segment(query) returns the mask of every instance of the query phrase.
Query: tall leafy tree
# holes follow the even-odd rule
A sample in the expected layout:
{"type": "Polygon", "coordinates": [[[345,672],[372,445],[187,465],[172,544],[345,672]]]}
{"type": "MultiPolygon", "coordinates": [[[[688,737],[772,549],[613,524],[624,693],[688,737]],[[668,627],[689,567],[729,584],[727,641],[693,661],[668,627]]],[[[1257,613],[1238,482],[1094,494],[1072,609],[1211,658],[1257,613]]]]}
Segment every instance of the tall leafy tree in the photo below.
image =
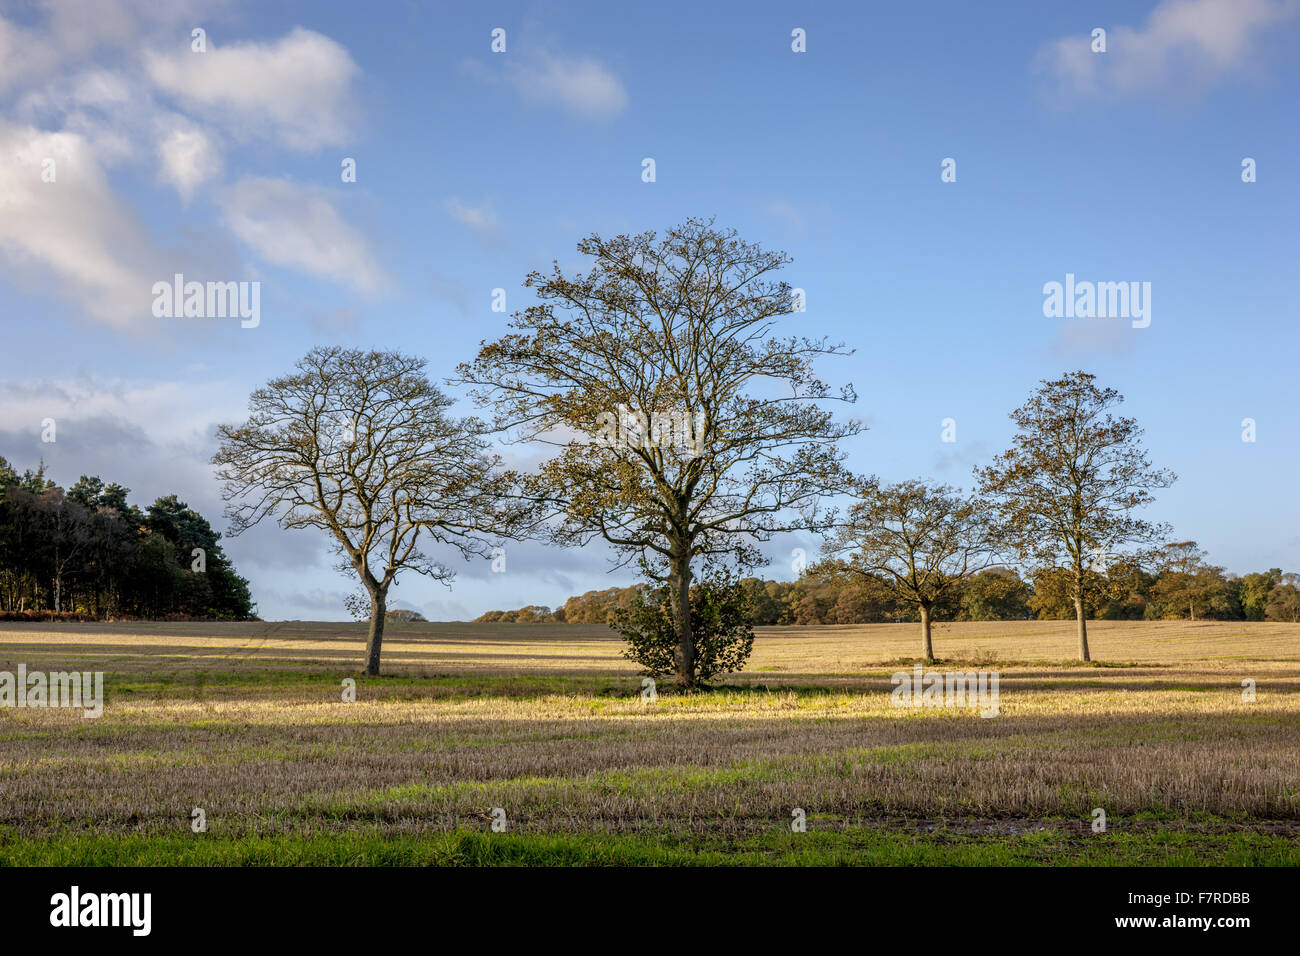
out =
{"type": "Polygon", "coordinates": [[[1207,564],[1205,552],[1193,541],[1167,543],[1157,554],[1159,574],[1151,589],[1156,615],[1163,617],[1176,617],[1222,619],[1238,619],[1242,617],[1239,581],[1226,577],[1223,568],[1207,564]]]}
{"type": "Polygon", "coordinates": [[[987,569],[976,574],[960,589],[960,620],[971,621],[1016,620],[1027,619],[1030,615],[1029,601],[1031,596],[1030,587],[1014,569],[1001,567],[987,569]]]}
{"type": "Polygon", "coordinates": [[[566,546],[602,539],[612,545],[622,563],[637,561],[652,580],[667,586],[675,635],[675,679],[686,688],[697,683],[698,650],[692,628],[690,593],[699,560],[752,566],[762,560],[756,546],[778,532],[828,527],[821,499],[849,487],[837,442],[860,431],[858,422],[837,422],[822,403],[828,399],[855,400],[851,387],[835,393],[815,372],[816,359],[846,352],[823,339],[778,335],[778,325],[797,308],[793,289],[775,276],[790,258],[740,239],[734,230],[716,229],[711,220],[692,219],[658,237],[652,232],[606,238],[593,234],[577,245],[591,263],[587,273],[531,273],[525,283],[540,301],[512,317],[510,334],[482,346],[474,361],[459,367],[459,377],[494,414],[494,425],[519,440],[545,443],[557,451],[526,484],[530,494],[549,505],[545,536],[566,546]]]}
{"type": "Polygon", "coordinates": [[[1244,614],[1247,620],[1261,621],[1266,619],[1268,601],[1270,593],[1282,580],[1282,569],[1272,568],[1267,571],[1247,574],[1241,578],[1241,600],[1244,614]]]}
{"type": "Polygon", "coordinates": [[[173,494],[158,498],[146,511],[145,528],[169,540],[175,548],[177,565],[181,570],[181,586],[186,592],[182,599],[184,612],[196,616],[225,618],[238,615],[238,608],[249,603],[248,582],[235,573],[233,567],[219,545],[221,534],[215,531],[204,517],[173,494]]]}
{"type": "Polygon", "coordinates": [[[64,583],[68,576],[81,572],[88,564],[92,547],[92,528],[91,511],[76,501],[68,499],[61,489],[54,488],[38,497],[38,523],[46,568],[52,584],[53,608],[56,614],[63,610],[62,602],[64,583]]]}
{"type": "Polygon", "coordinates": [[[1011,448],[997,456],[992,465],[976,469],[981,493],[993,499],[1001,528],[1021,559],[1040,569],[1062,569],[1067,575],[1077,623],[1079,659],[1090,661],[1086,623],[1087,607],[1102,576],[1096,572],[1126,548],[1150,546],[1162,538],[1168,529],[1139,518],[1132,512],[1154,501],[1153,490],[1169,487],[1177,478],[1171,471],[1153,468],[1141,441],[1143,433],[1135,419],[1111,413],[1124,399],[1114,388],[1100,388],[1091,374],[1077,370],[1052,381],[1044,380],[1028,401],[1009,415],[1018,429],[1011,448]]]}
{"type": "Polygon", "coordinates": [[[1280,582],[1270,590],[1266,606],[1266,620],[1295,623],[1300,622],[1300,573],[1287,573],[1280,576],[1280,582]]]}

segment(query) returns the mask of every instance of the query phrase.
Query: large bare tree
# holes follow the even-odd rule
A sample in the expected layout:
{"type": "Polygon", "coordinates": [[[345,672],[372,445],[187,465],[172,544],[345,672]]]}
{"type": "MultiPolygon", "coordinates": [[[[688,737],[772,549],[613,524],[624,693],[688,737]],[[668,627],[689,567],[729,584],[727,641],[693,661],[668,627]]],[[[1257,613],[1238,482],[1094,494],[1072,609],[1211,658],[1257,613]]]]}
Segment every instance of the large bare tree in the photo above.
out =
{"type": "Polygon", "coordinates": [[[783,531],[823,528],[829,514],[821,505],[823,496],[838,494],[850,484],[837,442],[862,430],[858,422],[837,422],[822,401],[855,399],[851,386],[835,392],[815,374],[814,360],[847,351],[822,339],[777,335],[777,324],[796,308],[794,289],[774,276],[790,259],[714,227],[711,220],[692,219],[658,237],[652,232],[606,239],[594,234],[577,244],[592,263],[586,274],[531,273],[526,281],[540,302],[513,316],[510,335],[483,345],[474,362],[460,366],[459,378],[494,412],[496,428],[512,431],[514,440],[550,443],[559,450],[529,479],[529,492],[552,505],[547,534],[560,544],[581,544],[600,537],[613,546],[623,564],[637,559],[650,578],[668,582],[676,635],[676,681],[688,688],[696,683],[696,651],[690,624],[689,595],[697,560],[753,565],[761,559],[756,545],[783,531]]]}
{"type": "Polygon", "coordinates": [[[493,532],[508,531],[513,512],[508,493],[509,480],[473,420],[457,420],[446,413],[453,401],[431,384],[424,372],[425,360],[396,352],[315,347],[292,372],[251,393],[247,422],[219,427],[220,447],[212,460],[223,483],[232,533],[236,535],[272,516],[285,528],[316,528],[328,532],[346,564],[356,573],[371,602],[365,673],[379,674],[388,591],[401,572],[408,570],[448,584],[455,572],[424,552],[428,544],[447,545],[466,556],[489,553],[493,532]]]}
{"type": "Polygon", "coordinates": [[[931,636],[931,620],[934,607],[957,591],[963,581],[999,563],[998,542],[989,519],[987,504],[948,487],[913,479],[886,486],[873,479],[862,484],[843,521],[828,538],[822,548],[829,560],[819,570],[885,582],[901,604],[917,608],[921,626],[921,655],[926,662],[934,659],[931,636]]]}
{"type": "Polygon", "coordinates": [[[1151,490],[1169,487],[1177,478],[1171,471],[1153,468],[1141,442],[1143,432],[1134,419],[1114,416],[1110,410],[1124,401],[1115,389],[1098,387],[1092,374],[1079,370],[1042,383],[1026,403],[1009,414],[1019,430],[1010,449],[1000,454],[989,467],[975,469],[982,493],[995,499],[1000,525],[1022,559],[1041,569],[1061,568],[1068,573],[1076,615],[1079,658],[1090,661],[1086,624],[1088,591],[1101,576],[1090,572],[1122,554],[1126,547],[1150,546],[1167,534],[1167,528],[1138,518],[1131,512],[1154,501],[1151,490]]]}

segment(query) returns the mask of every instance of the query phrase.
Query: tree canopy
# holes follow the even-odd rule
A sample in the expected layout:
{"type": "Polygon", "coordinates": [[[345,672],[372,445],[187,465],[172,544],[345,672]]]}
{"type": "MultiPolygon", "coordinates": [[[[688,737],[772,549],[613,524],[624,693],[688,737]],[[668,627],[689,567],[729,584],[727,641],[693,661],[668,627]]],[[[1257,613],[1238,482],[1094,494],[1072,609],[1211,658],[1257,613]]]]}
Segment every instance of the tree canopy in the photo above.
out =
{"type": "Polygon", "coordinates": [[[1080,660],[1090,660],[1086,629],[1087,606],[1096,577],[1092,572],[1128,547],[1156,544],[1168,530],[1138,517],[1132,512],[1153,502],[1152,490],[1167,487],[1177,479],[1171,471],[1153,468],[1141,443],[1142,431],[1135,419],[1111,414],[1124,399],[1114,388],[1099,388],[1092,374],[1075,370],[1053,381],[1044,380],[1028,401],[1009,415],[1018,428],[1010,449],[998,455],[990,466],[975,469],[981,493],[992,500],[1002,533],[1024,562],[1039,570],[1061,568],[1067,571],[1076,611],[1080,660]]]}
{"type": "Polygon", "coordinates": [[[455,573],[426,549],[441,545],[465,556],[489,554],[495,532],[506,530],[516,514],[505,475],[473,420],[458,420],[447,413],[453,401],[427,380],[424,360],[397,352],[317,347],[297,363],[296,372],[274,379],[251,394],[247,421],[218,428],[220,447],[212,459],[223,487],[233,534],[239,534],[271,516],[284,528],[324,530],[369,597],[371,607],[366,656],[366,673],[379,674],[388,592],[400,573],[410,571],[447,584],[455,573]]]}
{"type": "Polygon", "coordinates": [[[129,489],[85,474],[66,492],[45,474],[44,465],[19,475],[5,459],[0,457],[0,610],[12,613],[66,613],[100,619],[113,617],[247,619],[254,611],[247,580],[238,575],[219,543],[221,538],[204,517],[174,495],[163,496],[143,510],[128,502],[129,489]]]}
{"type": "Polygon", "coordinates": [[[567,546],[603,537],[625,561],[637,561],[652,580],[667,583],[678,636],[676,678],[691,687],[697,674],[689,595],[698,560],[747,566],[762,559],[756,546],[781,531],[827,528],[824,499],[849,487],[838,442],[862,429],[858,422],[836,422],[825,400],[854,401],[851,387],[834,391],[815,372],[815,360],[847,351],[822,339],[777,334],[777,322],[794,314],[794,291],[775,274],[791,260],[783,253],[766,250],[704,220],[692,219],[658,237],[654,232],[605,238],[594,234],[577,245],[592,265],[586,274],[533,273],[525,280],[540,301],[512,317],[510,334],[482,346],[475,360],[459,367],[459,378],[493,414],[494,426],[518,440],[548,444],[557,450],[525,484],[530,494],[549,507],[545,536],[567,546]]]}

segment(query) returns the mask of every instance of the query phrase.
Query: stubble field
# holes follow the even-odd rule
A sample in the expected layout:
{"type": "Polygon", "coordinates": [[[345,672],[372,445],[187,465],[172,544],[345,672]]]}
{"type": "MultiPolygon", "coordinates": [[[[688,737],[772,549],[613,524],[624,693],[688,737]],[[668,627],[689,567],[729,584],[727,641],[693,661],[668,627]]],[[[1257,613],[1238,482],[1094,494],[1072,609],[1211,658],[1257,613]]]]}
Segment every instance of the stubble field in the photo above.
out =
{"type": "Polygon", "coordinates": [[[914,625],[760,628],[748,670],[705,692],[681,694],[662,681],[655,702],[642,701],[641,679],[606,628],[586,625],[410,625],[389,627],[383,678],[361,676],[362,626],[293,622],[265,624],[0,625],[0,671],[104,671],[106,707],[98,720],[67,709],[0,709],[0,862],[12,864],[797,864],[1300,864],[1300,625],[1095,622],[1089,626],[1095,666],[1074,663],[1071,621],[939,625],[934,634],[939,671],[997,671],[1001,678],[998,716],[984,719],[975,708],[891,706],[891,674],[912,668],[917,643],[914,625]],[[356,702],[343,701],[344,679],[356,680],[356,702]],[[1255,681],[1255,701],[1242,700],[1244,679],[1255,681]],[[1093,831],[1098,807],[1107,815],[1105,832],[1093,831]],[[195,808],[201,809],[207,830],[194,833],[195,808]]]}

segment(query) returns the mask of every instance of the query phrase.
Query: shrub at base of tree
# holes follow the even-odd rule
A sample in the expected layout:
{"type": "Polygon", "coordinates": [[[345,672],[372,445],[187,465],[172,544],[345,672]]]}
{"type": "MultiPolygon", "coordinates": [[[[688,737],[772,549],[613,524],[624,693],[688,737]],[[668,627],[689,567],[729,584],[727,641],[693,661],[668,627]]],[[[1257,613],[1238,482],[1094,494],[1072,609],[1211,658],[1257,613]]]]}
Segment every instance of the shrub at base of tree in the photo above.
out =
{"type": "MultiPolygon", "coordinates": [[[[695,681],[704,683],[724,674],[739,672],[743,668],[752,651],[754,636],[749,620],[747,595],[739,581],[729,577],[718,576],[690,587],[690,617],[695,650],[695,681]]],[[[629,644],[623,655],[639,665],[652,678],[675,673],[678,636],[674,627],[669,586],[639,589],[629,607],[614,611],[612,625],[629,644]]]]}

